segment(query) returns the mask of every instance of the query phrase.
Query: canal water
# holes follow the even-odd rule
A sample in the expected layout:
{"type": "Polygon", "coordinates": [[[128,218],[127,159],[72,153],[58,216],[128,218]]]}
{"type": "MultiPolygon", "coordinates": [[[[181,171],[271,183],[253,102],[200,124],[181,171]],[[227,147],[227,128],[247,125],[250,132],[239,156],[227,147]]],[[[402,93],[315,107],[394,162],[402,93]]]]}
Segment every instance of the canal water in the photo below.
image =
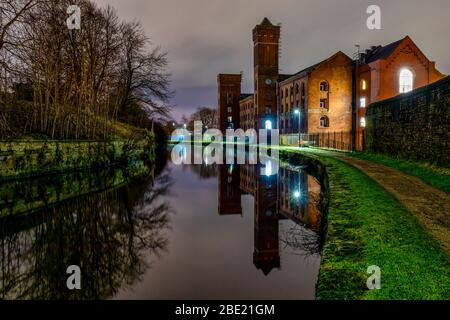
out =
{"type": "Polygon", "coordinates": [[[129,173],[117,168],[94,174],[77,173],[22,182],[0,183],[0,298],[5,299],[280,299],[314,299],[315,289],[320,263],[322,215],[320,211],[321,189],[318,179],[310,174],[308,168],[285,163],[269,173],[258,165],[186,165],[178,166],[168,162],[163,168],[144,178],[131,178],[129,173]],[[66,288],[66,270],[69,265],[79,265],[82,273],[82,290],[71,291],[66,288]]]}

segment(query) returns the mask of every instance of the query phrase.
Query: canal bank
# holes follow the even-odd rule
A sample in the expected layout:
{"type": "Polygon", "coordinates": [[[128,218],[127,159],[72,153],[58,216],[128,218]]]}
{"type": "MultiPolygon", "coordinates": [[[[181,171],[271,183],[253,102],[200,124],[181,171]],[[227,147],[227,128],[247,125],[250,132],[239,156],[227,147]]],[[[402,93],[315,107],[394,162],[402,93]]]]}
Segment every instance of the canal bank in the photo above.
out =
{"type": "Polygon", "coordinates": [[[51,174],[65,173],[66,172],[94,168],[104,168],[115,165],[128,165],[136,163],[138,161],[155,161],[155,138],[153,134],[148,133],[138,138],[130,139],[83,141],[77,140],[73,141],[51,140],[18,140],[0,141],[0,181],[6,180],[26,178],[51,174]]]}
{"type": "Polygon", "coordinates": [[[307,149],[300,151],[295,148],[284,148],[285,151],[314,159],[323,163],[326,167],[329,183],[330,202],[326,219],[324,246],[316,296],[319,299],[449,299],[450,285],[449,274],[450,256],[413,213],[412,213],[390,193],[363,172],[340,159],[332,152],[307,149]],[[370,275],[367,271],[369,266],[379,266],[381,271],[381,290],[371,290],[367,289],[367,280],[370,275]]]}

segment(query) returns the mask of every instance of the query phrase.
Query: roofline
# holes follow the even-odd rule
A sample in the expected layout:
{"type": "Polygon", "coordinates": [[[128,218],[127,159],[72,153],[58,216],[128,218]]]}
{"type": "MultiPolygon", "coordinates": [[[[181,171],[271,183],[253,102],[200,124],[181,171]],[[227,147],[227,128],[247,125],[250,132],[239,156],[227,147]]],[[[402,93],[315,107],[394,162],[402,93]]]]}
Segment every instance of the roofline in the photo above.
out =
{"type": "Polygon", "coordinates": [[[250,95],[244,98],[239,100],[239,102],[243,102],[247,100],[254,100],[254,94],[250,94],[250,95]]]}
{"type": "Polygon", "coordinates": [[[330,60],[339,54],[343,54],[345,56],[350,60],[353,61],[350,57],[340,50],[334,54],[327,58],[319,62],[308,67],[303,69],[303,70],[280,82],[278,83],[281,85],[297,80],[306,76],[310,74],[314,71],[324,63],[330,60]]]}

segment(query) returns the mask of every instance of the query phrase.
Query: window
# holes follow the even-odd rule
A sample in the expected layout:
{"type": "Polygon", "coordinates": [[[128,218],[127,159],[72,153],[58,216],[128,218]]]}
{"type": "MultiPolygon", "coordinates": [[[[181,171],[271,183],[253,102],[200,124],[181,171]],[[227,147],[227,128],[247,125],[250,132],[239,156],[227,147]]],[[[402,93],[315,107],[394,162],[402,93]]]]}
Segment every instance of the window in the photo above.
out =
{"type": "Polygon", "coordinates": [[[272,130],[272,122],[270,120],[266,120],[265,123],[265,129],[268,130],[272,130]]]}
{"type": "Polygon", "coordinates": [[[329,91],[329,89],[328,82],[324,81],[323,80],[320,84],[320,91],[325,92],[329,91]]]}
{"type": "Polygon", "coordinates": [[[299,94],[299,86],[300,85],[296,84],[295,89],[295,93],[296,95],[299,94]]]}
{"type": "Polygon", "coordinates": [[[232,116],[228,116],[230,117],[227,117],[227,121],[230,123],[234,121],[233,120],[232,116]]]}
{"type": "Polygon", "coordinates": [[[400,73],[399,82],[399,92],[401,93],[405,93],[409,92],[413,90],[413,75],[411,71],[407,69],[402,69],[400,73]]]}
{"type": "Polygon", "coordinates": [[[265,109],[265,113],[267,114],[271,114],[271,107],[270,106],[266,106],[265,109]]]}
{"type": "Polygon", "coordinates": [[[306,83],[302,82],[301,87],[301,95],[303,99],[305,96],[305,84],[306,83]]]}
{"type": "Polygon", "coordinates": [[[328,109],[328,100],[326,99],[320,99],[320,108],[328,109]]]}
{"type": "Polygon", "coordinates": [[[361,108],[365,108],[366,106],[366,98],[364,97],[363,96],[360,100],[360,106],[361,108]]]}
{"type": "Polygon", "coordinates": [[[232,104],[233,102],[233,95],[228,93],[227,96],[227,102],[228,104],[232,104]]]}
{"type": "Polygon", "coordinates": [[[361,117],[360,122],[360,124],[361,128],[365,128],[366,126],[366,121],[365,117],[361,117]]]}
{"type": "Polygon", "coordinates": [[[320,118],[320,127],[323,128],[328,128],[329,126],[329,121],[328,117],[324,116],[320,118]]]}
{"type": "Polygon", "coordinates": [[[361,90],[366,90],[367,88],[367,84],[366,80],[361,80],[361,90]]]}
{"type": "Polygon", "coordinates": [[[228,113],[231,113],[232,111],[232,107],[228,107],[227,110],[228,113]]]}

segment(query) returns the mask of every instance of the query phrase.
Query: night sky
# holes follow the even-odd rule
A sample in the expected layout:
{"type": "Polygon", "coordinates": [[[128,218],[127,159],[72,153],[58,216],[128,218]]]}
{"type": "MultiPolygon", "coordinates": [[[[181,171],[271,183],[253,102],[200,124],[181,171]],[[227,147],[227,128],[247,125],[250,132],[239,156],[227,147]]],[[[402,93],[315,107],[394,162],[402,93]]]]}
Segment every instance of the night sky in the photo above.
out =
{"type": "Polygon", "coordinates": [[[252,92],[252,66],[253,62],[252,29],[266,16],[275,24],[282,23],[282,55],[280,61],[280,73],[293,73],[320,61],[340,50],[351,57],[356,50],[355,43],[365,49],[373,45],[384,45],[409,35],[429,59],[436,62],[437,69],[446,74],[450,74],[450,65],[449,42],[450,37],[449,0],[302,0],[99,0],[93,0],[102,6],[109,4],[116,8],[120,18],[128,20],[137,20],[142,23],[147,34],[155,45],[160,45],[169,55],[169,67],[172,74],[173,90],[177,93],[172,101],[174,107],[173,116],[179,120],[182,114],[188,115],[199,106],[216,106],[216,77],[218,73],[235,73],[244,72],[243,91],[252,92]],[[382,30],[369,30],[366,26],[367,15],[366,10],[370,4],[380,5],[382,12],[382,30]]]}

